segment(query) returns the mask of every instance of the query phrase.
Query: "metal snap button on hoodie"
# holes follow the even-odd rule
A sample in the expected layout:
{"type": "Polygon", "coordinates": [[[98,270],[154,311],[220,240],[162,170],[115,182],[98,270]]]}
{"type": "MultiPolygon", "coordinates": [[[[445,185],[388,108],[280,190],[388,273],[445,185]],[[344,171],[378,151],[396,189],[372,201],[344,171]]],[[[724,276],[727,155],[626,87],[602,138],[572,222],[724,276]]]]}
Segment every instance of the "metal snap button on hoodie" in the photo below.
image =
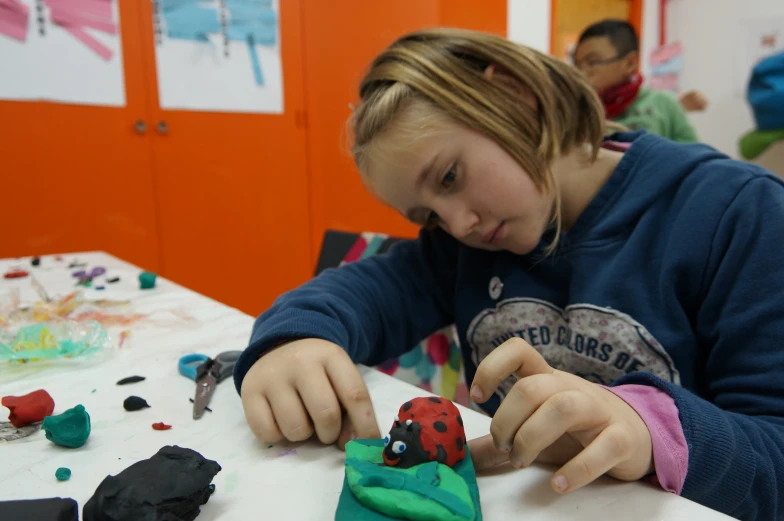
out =
{"type": "Polygon", "coordinates": [[[499,277],[495,276],[490,279],[489,285],[489,293],[490,297],[494,300],[498,300],[502,293],[504,287],[499,277]]]}

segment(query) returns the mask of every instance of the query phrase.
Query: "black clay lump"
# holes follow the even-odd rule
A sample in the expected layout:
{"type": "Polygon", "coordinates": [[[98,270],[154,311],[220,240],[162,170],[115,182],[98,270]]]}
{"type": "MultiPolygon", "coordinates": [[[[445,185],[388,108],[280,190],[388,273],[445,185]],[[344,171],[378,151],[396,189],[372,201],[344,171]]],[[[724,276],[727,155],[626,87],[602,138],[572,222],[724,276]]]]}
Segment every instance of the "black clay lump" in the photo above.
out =
{"type": "Polygon", "coordinates": [[[41,521],[78,521],[78,505],[76,501],[70,498],[59,498],[54,498],[27,500],[0,501],[0,520],[7,521],[26,521],[30,520],[41,521]]]}
{"type": "Polygon", "coordinates": [[[117,382],[116,385],[126,385],[134,383],[137,383],[145,380],[146,378],[142,376],[131,376],[122,379],[117,382]]]}
{"type": "Polygon", "coordinates": [[[148,408],[151,406],[143,398],[136,396],[130,396],[124,400],[123,406],[126,411],[136,411],[140,410],[144,408],[148,408]]]}
{"type": "Polygon", "coordinates": [[[83,509],[83,521],[193,521],[200,512],[199,507],[207,502],[214,489],[210,482],[221,469],[217,462],[206,459],[196,451],[176,446],[165,446],[149,459],[137,462],[115,476],[108,476],[103,480],[83,509]]]}

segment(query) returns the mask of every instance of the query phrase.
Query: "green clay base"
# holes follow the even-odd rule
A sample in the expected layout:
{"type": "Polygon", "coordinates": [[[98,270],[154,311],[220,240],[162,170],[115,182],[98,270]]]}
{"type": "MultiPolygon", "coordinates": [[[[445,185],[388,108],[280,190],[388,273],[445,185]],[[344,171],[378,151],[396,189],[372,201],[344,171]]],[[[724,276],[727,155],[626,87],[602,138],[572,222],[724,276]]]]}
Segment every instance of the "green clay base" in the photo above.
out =
{"type": "Polygon", "coordinates": [[[66,411],[59,415],[45,417],[43,423],[42,428],[45,432],[46,438],[58,445],[71,448],[79,448],[85,444],[90,434],[91,430],[90,417],[82,404],[66,411]]]}
{"type": "Polygon", "coordinates": [[[432,462],[405,469],[396,469],[382,465],[383,441],[378,439],[351,441],[346,446],[346,473],[343,487],[335,517],[336,521],[385,521],[397,519],[407,519],[413,521],[482,521],[475,471],[469,454],[453,468],[432,462]]]}

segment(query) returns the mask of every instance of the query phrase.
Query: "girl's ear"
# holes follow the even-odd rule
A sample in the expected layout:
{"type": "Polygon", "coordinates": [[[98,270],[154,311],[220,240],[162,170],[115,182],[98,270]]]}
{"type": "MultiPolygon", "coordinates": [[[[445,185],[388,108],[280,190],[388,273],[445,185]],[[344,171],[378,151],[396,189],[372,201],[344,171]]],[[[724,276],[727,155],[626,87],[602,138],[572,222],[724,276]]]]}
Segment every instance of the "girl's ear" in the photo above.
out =
{"type": "Polygon", "coordinates": [[[502,71],[497,70],[495,64],[489,64],[484,71],[484,76],[488,81],[495,82],[499,85],[519,95],[521,99],[533,109],[538,111],[538,105],[537,101],[531,92],[527,88],[514,78],[502,71]]]}

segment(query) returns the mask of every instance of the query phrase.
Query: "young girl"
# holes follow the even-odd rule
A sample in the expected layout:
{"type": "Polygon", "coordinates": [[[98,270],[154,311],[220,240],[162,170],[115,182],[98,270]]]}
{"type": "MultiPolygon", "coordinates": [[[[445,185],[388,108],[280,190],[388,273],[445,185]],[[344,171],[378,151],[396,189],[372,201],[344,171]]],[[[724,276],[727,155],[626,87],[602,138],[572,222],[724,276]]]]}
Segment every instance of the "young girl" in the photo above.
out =
{"type": "Polygon", "coordinates": [[[250,344],[236,367],[235,380],[250,427],[261,440],[303,440],[315,433],[325,443],[379,435],[368,394],[354,363],[375,364],[404,353],[431,332],[454,322],[459,331],[472,398],[493,416],[490,435],[470,442],[478,470],[508,462],[521,469],[536,461],[559,464],[550,484],[558,492],[570,492],[605,474],[624,480],[651,479],[667,490],[742,519],[782,519],[784,511],[784,311],[784,186],[776,177],[755,166],[733,161],[705,145],[684,145],[643,133],[616,134],[605,141],[603,107],[590,85],[569,65],[499,37],[466,31],[441,29],[417,32],[401,38],[376,58],[360,87],[360,102],[353,116],[353,154],[365,185],[376,197],[424,227],[417,241],[400,243],[389,252],[327,272],[281,298],[256,321],[250,344]]]}

